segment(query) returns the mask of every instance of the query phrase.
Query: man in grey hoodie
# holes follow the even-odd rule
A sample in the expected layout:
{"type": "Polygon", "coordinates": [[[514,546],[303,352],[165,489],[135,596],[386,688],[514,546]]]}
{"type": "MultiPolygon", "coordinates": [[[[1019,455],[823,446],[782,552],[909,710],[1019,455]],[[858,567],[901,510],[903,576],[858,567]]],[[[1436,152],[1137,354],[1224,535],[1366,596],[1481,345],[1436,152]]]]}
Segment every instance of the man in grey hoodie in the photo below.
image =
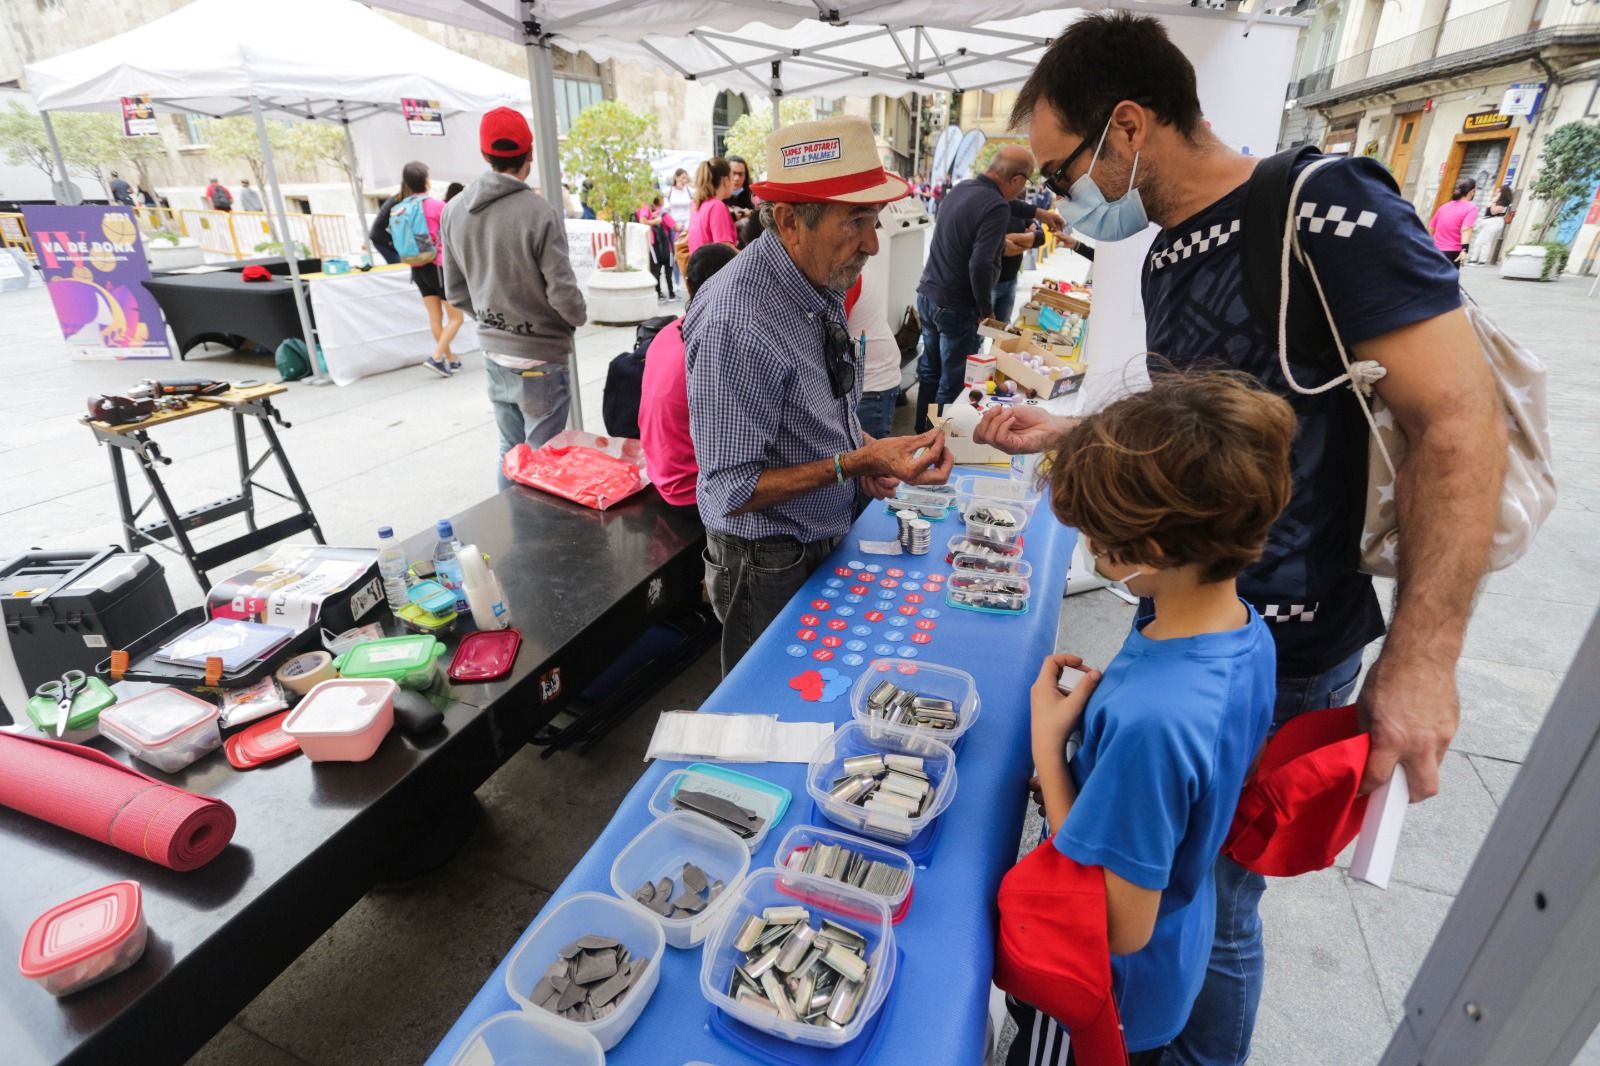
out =
{"type": "MultiPolygon", "coordinates": [[[[490,169],[450,202],[442,219],[443,271],[447,301],[475,319],[484,354],[489,391],[500,436],[501,457],[521,441],[538,448],[566,426],[569,406],[569,363],[575,355],[574,330],[586,322],[586,305],[571,268],[562,214],[525,183],[531,168],[532,133],[524,116],[508,107],[486,113],[480,127],[480,150],[490,169]]],[[[500,473],[501,488],[511,483],[500,473]]]]}

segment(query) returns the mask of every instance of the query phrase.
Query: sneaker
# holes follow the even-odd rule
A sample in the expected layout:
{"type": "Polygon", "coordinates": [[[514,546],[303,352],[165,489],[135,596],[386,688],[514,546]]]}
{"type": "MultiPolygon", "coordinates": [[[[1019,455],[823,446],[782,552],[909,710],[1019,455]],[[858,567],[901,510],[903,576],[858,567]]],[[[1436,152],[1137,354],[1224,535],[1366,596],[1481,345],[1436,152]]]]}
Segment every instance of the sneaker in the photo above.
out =
{"type": "Polygon", "coordinates": [[[452,373],[459,371],[462,367],[462,362],[458,359],[451,359],[448,364],[449,368],[452,373]]]}
{"type": "Polygon", "coordinates": [[[442,378],[450,378],[453,373],[452,369],[445,364],[431,357],[423,362],[424,367],[442,378]]]}

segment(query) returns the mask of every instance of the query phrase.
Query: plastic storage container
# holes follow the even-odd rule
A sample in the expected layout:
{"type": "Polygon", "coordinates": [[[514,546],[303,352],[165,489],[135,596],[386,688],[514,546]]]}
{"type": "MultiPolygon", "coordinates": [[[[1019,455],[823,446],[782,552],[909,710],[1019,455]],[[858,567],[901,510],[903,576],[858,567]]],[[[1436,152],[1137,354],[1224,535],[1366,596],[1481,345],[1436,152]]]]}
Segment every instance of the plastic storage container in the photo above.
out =
{"type": "Polygon", "coordinates": [[[416,634],[363,643],[334,660],[334,666],[344,678],[387,678],[406,688],[425,690],[432,686],[438,675],[437,659],[445,653],[445,646],[431,635],[416,634]]]}
{"type": "Polygon", "coordinates": [[[661,958],[666,944],[662,928],[650,915],[611,896],[586,891],[569,897],[545,916],[511,956],[505,977],[508,994],[521,1008],[564,1029],[585,1033],[597,1040],[603,1050],[609,1050],[622,1040],[644,1009],[659,982],[661,958]],[[582,936],[594,934],[614,938],[627,947],[631,957],[648,957],[650,961],[641,977],[625,995],[618,1009],[602,1020],[584,1023],[563,1018],[535,1005],[528,997],[562,948],[582,936]]]}
{"type": "Polygon", "coordinates": [[[177,772],[221,745],[218,706],[172,687],[162,687],[108,708],[101,713],[99,721],[101,734],[137,758],[165,772],[177,772]]]}
{"type": "Polygon", "coordinates": [[[282,731],[293,738],[312,761],[364,761],[374,754],[394,724],[394,700],[399,688],[394,681],[386,678],[341,678],[321,682],[308,693],[283,722],[282,731]]]}
{"type": "MultiPolygon", "coordinates": [[[[61,738],[67,741],[76,742],[92,737],[96,731],[100,714],[118,701],[116,694],[98,676],[87,676],[82,689],[75,694],[67,716],[66,728],[61,738]]],[[[59,701],[51,697],[34,695],[27,701],[26,708],[28,717],[40,732],[51,737],[56,736],[59,701]]]]}
{"type": "Polygon", "coordinates": [[[634,838],[615,858],[610,874],[613,891],[627,904],[640,910],[662,926],[667,945],[685,949],[701,943],[719,919],[750,867],[750,851],[734,832],[699,815],[680,811],[658,819],[634,838]],[[724,890],[697,915],[676,919],[661,916],[633,898],[641,884],[671,878],[681,891],[680,872],[685,863],[694,863],[713,881],[723,881],[724,890]]]}
{"type": "Polygon", "coordinates": [[[1023,551],[1021,544],[1014,542],[1006,543],[968,533],[953,535],[947,543],[946,562],[953,563],[956,556],[966,554],[992,559],[1020,558],[1023,551]]]}
{"type": "Polygon", "coordinates": [[[983,498],[972,498],[963,509],[968,535],[980,537],[1005,545],[1015,545],[1020,541],[1031,513],[1020,504],[983,498]],[[992,519],[1003,512],[1014,521],[1009,525],[999,524],[992,519]],[[990,518],[978,517],[986,513],[990,518]]]}
{"type": "Polygon", "coordinates": [[[707,792],[754,811],[764,819],[764,823],[756,833],[743,841],[750,853],[756,851],[775,825],[785,815],[793,796],[787,788],[754,776],[722,767],[701,763],[695,763],[667,774],[650,799],[649,808],[656,817],[662,818],[680,809],[673,805],[673,796],[681,789],[707,792]]]}
{"type": "Polygon", "coordinates": [[[110,977],[132,966],[141,956],[147,944],[147,925],[142,911],[141,888],[137,881],[118,881],[51,908],[34,921],[24,937],[19,963],[20,973],[54,995],[61,997],[110,977]]]}
{"type": "Polygon", "coordinates": [[[490,1016],[469,1035],[451,1061],[451,1066],[604,1066],[605,1052],[592,1035],[548,1023],[527,1011],[510,1011],[490,1016]]]}
{"type": "Polygon", "coordinates": [[[1026,480],[1012,477],[996,477],[976,475],[965,475],[956,479],[954,485],[960,501],[961,512],[964,516],[972,499],[980,499],[1019,506],[1026,510],[1030,517],[1034,514],[1042,498],[1042,490],[1031,478],[1026,480]]]}
{"type": "Polygon", "coordinates": [[[955,573],[975,576],[980,578],[993,576],[1016,577],[1026,580],[1032,577],[1032,565],[1019,557],[961,552],[954,555],[951,561],[955,573]]]}
{"type": "Polygon", "coordinates": [[[856,720],[839,727],[814,753],[807,770],[807,790],[823,814],[837,824],[874,839],[905,845],[917,839],[953,801],[957,785],[955,754],[949,746],[940,741],[903,728],[884,725],[870,727],[856,720]],[[842,764],[847,757],[887,753],[910,755],[923,759],[923,769],[935,789],[934,801],[926,813],[893,825],[863,808],[834,799],[829,793],[836,780],[845,776],[842,764]]]}
{"type": "Polygon", "coordinates": [[[965,570],[953,573],[946,585],[946,604],[955,608],[992,614],[1015,615],[1026,613],[1031,595],[1031,588],[1027,578],[981,573],[965,570]]]}
{"type": "Polygon", "coordinates": [[[928,662],[909,662],[905,660],[884,658],[872,661],[853,685],[850,697],[853,719],[866,725],[870,736],[877,737],[886,729],[905,729],[952,746],[969,730],[979,717],[981,702],[974,677],[966,671],[928,662]],[[872,712],[868,705],[870,693],[881,681],[888,681],[899,688],[913,691],[920,695],[948,700],[955,705],[957,724],[948,730],[916,725],[890,725],[872,712]]]}
{"type": "Polygon", "coordinates": [[[894,496],[885,501],[887,510],[891,515],[901,510],[914,510],[919,517],[932,521],[939,521],[946,518],[952,505],[958,501],[954,493],[927,488],[915,487],[902,484],[894,496]]]}
{"type": "Polygon", "coordinates": [[[897,963],[897,952],[889,907],[882,898],[836,882],[769,867],[752,872],[724,917],[704,945],[701,972],[701,990],[706,1000],[730,1016],[754,1028],[793,1042],[826,1048],[839,1047],[857,1038],[883,1005],[892,987],[897,963]],[[771,906],[805,905],[815,926],[823,917],[837,921],[861,934],[867,942],[867,960],[870,968],[868,989],[850,1022],[839,1029],[783,1019],[768,1011],[740,1004],[727,994],[735,966],[744,962],[744,954],[732,945],[746,919],[771,906]]]}
{"type": "Polygon", "coordinates": [[[811,825],[801,825],[791,829],[780,842],[775,853],[777,865],[786,869],[816,845],[840,845],[869,859],[901,870],[904,874],[904,884],[897,892],[890,894],[871,893],[884,899],[890,911],[892,924],[898,924],[910,910],[916,862],[904,852],[889,845],[832,829],[811,825]]]}

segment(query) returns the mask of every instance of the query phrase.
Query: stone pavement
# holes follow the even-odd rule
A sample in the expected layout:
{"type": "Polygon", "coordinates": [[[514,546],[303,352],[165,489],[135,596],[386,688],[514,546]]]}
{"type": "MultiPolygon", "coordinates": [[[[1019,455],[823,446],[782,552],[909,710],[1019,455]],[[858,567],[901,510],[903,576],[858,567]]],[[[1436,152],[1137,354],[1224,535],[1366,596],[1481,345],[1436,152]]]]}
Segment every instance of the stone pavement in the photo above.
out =
{"type": "MultiPolygon", "coordinates": [[[[1394,883],[1385,892],[1348,880],[1340,866],[1323,874],[1275,883],[1265,898],[1268,973],[1253,1061],[1271,1066],[1359,1066],[1376,1061],[1399,1017],[1409,981],[1464,878],[1600,599],[1600,446],[1600,369],[1592,359],[1600,306],[1574,278],[1550,285],[1505,281],[1486,268],[1468,268],[1465,284],[1493,316],[1548,360],[1561,502],[1527,559],[1485,584],[1461,666],[1462,727],[1445,763],[1443,794],[1409,813],[1394,883]]],[[[438,872],[366,896],[192,1060],[195,1064],[357,1066],[421,1061],[591,841],[644,766],[640,760],[658,709],[694,707],[719,679],[714,653],[692,667],[592,753],[544,759],[525,749],[478,791],[486,819],[459,859],[438,872]]],[[[412,533],[494,491],[495,433],[475,352],[462,376],[443,382],[422,371],[397,371],[341,389],[294,385],[279,405],[295,426],[281,435],[332,543],[371,544],[378,523],[412,533]]],[[[123,387],[152,374],[275,377],[268,358],[215,355],[177,364],[72,363],[61,357],[48,300],[37,290],[0,295],[0,320],[7,325],[0,366],[14,386],[0,395],[0,557],[28,546],[93,546],[117,537],[109,474],[87,431],[75,424],[85,394],[123,387]]],[[[162,432],[173,485],[190,505],[226,492],[233,465],[229,436],[202,417],[162,432]]],[[[1129,624],[1130,608],[1104,591],[1066,600],[1060,647],[1101,663],[1113,654],[1129,624]]],[[[631,329],[586,328],[580,335],[581,380],[591,425],[599,424],[600,387],[609,357],[631,345],[631,329]]],[[[200,592],[184,569],[166,564],[179,601],[198,602],[200,592]]],[[[1600,1066],[1594,1042],[1579,1061],[1600,1066]]]]}

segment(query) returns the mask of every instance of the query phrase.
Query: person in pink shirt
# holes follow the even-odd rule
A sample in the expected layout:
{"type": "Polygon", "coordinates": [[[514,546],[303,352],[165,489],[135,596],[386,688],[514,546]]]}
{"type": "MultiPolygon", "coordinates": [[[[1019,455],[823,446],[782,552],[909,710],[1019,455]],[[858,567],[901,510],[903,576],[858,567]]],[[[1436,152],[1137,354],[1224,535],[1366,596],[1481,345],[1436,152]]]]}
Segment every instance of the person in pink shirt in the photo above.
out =
{"type": "MultiPolygon", "coordinates": [[[[434,351],[422,365],[442,377],[449,377],[462,365],[450,347],[464,321],[463,312],[445,300],[441,270],[442,264],[442,245],[440,239],[440,223],[446,206],[444,202],[427,194],[431,186],[427,164],[414,161],[406,164],[402,172],[402,191],[406,201],[415,201],[420,204],[436,256],[431,262],[411,267],[412,280],[421,294],[427,312],[431,333],[435,341],[434,351]]],[[[404,214],[397,211],[391,214],[391,224],[397,214],[404,214]]]]}
{"type": "Polygon", "coordinates": [[[1436,211],[1429,225],[1436,246],[1459,270],[1465,256],[1464,249],[1470,244],[1470,236],[1478,217],[1478,208],[1474,201],[1476,182],[1469,178],[1458,182],[1454,188],[1452,198],[1436,211]]]}
{"type": "Polygon", "coordinates": [[[732,194],[733,186],[730,163],[720,158],[714,158],[701,163],[697,169],[694,184],[695,205],[690,220],[687,235],[688,250],[691,255],[702,246],[709,243],[725,243],[736,248],[737,234],[731,213],[725,201],[732,194]]]}
{"type": "MultiPolygon", "coordinates": [[[[651,481],[669,505],[695,507],[698,466],[691,434],[687,389],[685,348],[681,330],[683,318],[678,318],[658,332],[646,351],[639,416],[640,437],[651,481]]],[[[684,280],[686,294],[691,301],[697,290],[737,255],[733,247],[717,241],[692,253],[684,280]]]]}
{"type": "Polygon", "coordinates": [[[674,245],[676,241],[676,224],[671,213],[664,209],[661,195],[656,195],[649,204],[643,205],[636,211],[636,217],[639,222],[650,227],[650,263],[659,303],[677,299],[674,289],[674,245]],[[666,286],[666,294],[662,290],[663,280],[666,286]]]}

